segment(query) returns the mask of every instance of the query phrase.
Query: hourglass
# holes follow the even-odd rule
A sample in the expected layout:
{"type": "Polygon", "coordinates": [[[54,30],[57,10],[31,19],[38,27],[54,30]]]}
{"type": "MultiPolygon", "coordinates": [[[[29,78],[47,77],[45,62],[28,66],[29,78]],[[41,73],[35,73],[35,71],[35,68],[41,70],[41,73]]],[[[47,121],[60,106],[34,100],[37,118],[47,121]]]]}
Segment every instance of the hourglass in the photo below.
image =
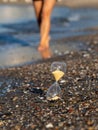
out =
{"type": "Polygon", "coordinates": [[[49,100],[56,100],[61,98],[61,89],[58,83],[58,82],[64,75],[66,71],[66,64],[63,62],[53,62],[51,65],[51,71],[54,76],[54,77],[56,81],[55,83],[50,86],[48,90],[46,96],[48,101],[49,100]]]}

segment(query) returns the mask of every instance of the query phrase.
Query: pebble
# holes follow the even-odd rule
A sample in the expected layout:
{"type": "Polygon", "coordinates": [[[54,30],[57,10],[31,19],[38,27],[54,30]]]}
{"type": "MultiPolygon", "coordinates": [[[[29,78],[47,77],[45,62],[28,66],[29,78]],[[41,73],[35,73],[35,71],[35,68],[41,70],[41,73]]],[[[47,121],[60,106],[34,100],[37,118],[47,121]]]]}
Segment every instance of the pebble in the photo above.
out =
{"type": "MultiPolygon", "coordinates": [[[[59,60],[59,59],[67,62],[68,67],[68,71],[67,71],[65,76],[67,80],[61,80],[62,92],[63,92],[62,99],[58,100],[54,101],[47,101],[46,97],[46,93],[48,86],[49,86],[54,82],[54,78],[50,74],[50,61],[43,63],[39,63],[34,65],[30,65],[22,67],[18,70],[16,67],[14,71],[6,70],[0,70],[1,76],[0,74],[1,77],[5,77],[4,82],[10,78],[14,81],[10,83],[12,87],[10,92],[0,98],[0,111],[1,109],[0,118],[0,126],[6,130],[28,130],[32,129],[41,130],[49,129],[60,130],[60,129],[71,130],[81,129],[82,130],[86,129],[89,130],[98,130],[98,125],[96,117],[96,113],[98,112],[97,103],[97,92],[98,68],[98,57],[97,59],[94,53],[94,56],[90,54],[90,59],[87,57],[83,58],[83,54],[86,54],[86,52],[81,53],[81,51],[78,56],[78,53],[71,53],[68,55],[64,55],[64,57],[55,59],[55,60],[59,60]],[[28,74],[32,67],[34,70],[32,74],[28,74]],[[22,73],[21,76],[17,74],[22,73]],[[64,84],[66,86],[63,86],[63,82],[64,84]],[[15,83],[17,83],[17,87],[16,85],[15,83]],[[89,90],[89,86],[91,87],[89,90]],[[34,81],[34,84],[30,84],[33,83],[34,81]]],[[[2,86],[3,88],[7,85],[3,84],[2,86]]],[[[3,80],[1,79],[0,83],[3,80]]],[[[54,98],[58,99],[58,97],[54,98]]]]}
{"type": "Polygon", "coordinates": [[[65,124],[62,122],[61,121],[58,125],[60,126],[58,127],[61,127],[65,124]]]}
{"type": "Polygon", "coordinates": [[[92,124],[93,126],[94,121],[92,120],[88,120],[87,124],[91,126],[92,124]]]}
{"type": "Polygon", "coordinates": [[[98,112],[98,108],[96,108],[96,112],[98,112]]]}
{"type": "Polygon", "coordinates": [[[20,125],[16,125],[15,128],[15,130],[21,130],[21,126],[20,125]]]}
{"type": "Polygon", "coordinates": [[[93,127],[88,127],[88,130],[95,130],[95,128],[93,127]]]}
{"type": "Polygon", "coordinates": [[[0,121],[0,127],[4,125],[3,121],[0,121]]]}
{"type": "Polygon", "coordinates": [[[35,129],[36,125],[32,124],[29,126],[33,129],[35,129]]]}
{"type": "Polygon", "coordinates": [[[65,80],[60,80],[60,83],[65,83],[67,81],[65,80]]]}
{"type": "Polygon", "coordinates": [[[51,123],[50,123],[46,125],[46,128],[53,128],[53,124],[51,123]]]}
{"type": "Polygon", "coordinates": [[[16,105],[16,108],[20,107],[18,106],[20,105],[16,105]]]}
{"type": "Polygon", "coordinates": [[[88,54],[84,54],[83,57],[89,58],[91,56],[88,54]]]}
{"type": "Polygon", "coordinates": [[[15,101],[19,98],[17,97],[15,97],[14,96],[13,101],[15,101]]]}

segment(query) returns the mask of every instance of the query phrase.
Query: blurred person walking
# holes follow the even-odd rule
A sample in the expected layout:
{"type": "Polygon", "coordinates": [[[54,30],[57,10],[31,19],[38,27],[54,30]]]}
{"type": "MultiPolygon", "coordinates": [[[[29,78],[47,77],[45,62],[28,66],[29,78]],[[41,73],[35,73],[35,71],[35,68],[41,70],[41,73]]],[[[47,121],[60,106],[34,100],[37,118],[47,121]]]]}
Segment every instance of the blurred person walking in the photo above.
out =
{"type": "Polygon", "coordinates": [[[33,3],[36,16],[37,20],[40,30],[40,42],[38,48],[39,51],[43,51],[49,48],[50,35],[49,37],[49,35],[51,23],[51,14],[56,2],[56,0],[33,0],[33,3]]]}

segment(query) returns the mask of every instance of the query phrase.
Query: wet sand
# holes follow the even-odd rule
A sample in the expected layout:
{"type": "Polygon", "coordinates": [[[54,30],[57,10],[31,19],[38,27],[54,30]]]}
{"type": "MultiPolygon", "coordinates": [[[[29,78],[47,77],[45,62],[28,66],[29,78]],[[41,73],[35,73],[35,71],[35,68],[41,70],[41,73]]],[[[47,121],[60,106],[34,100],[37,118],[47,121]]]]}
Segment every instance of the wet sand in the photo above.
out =
{"type": "Polygon", "coordinates": [[[57,56],[50,59],[45,60],[41,60],[34,64],[26,65],[19,67],[14,67],[0,70],[0,80],[1,88],[7,88],[2,93],[0,97],[0,129],[3,130],[44,130],[48,129],[55,130],[97,130],[98,128],[98,34],[92,35],[75,37],[66,39],[62,39],[63,42],[70,41],[77,41],[75,40],[83,41],[89,47],[85,51],[83,50],[77,52],[73,51],[61,56],[57,56]],[[59,83],[61,87],[62,93],[62,98],[59,100],[50,102],[46,100],[46,94],[47,90],[55,81],[50,71],[50,66],[53,61],[64,61],[67,65],[67,71],[65,75],[59,83]]]}

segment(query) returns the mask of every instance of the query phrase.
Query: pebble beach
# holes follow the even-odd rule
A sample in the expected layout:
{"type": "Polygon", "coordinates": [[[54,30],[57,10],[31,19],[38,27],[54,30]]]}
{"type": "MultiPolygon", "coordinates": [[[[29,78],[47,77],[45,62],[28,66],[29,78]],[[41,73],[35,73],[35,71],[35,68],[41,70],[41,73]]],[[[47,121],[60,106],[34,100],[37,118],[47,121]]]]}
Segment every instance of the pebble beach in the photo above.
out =
{"type": "Polygon", "coordinates": [[[67,39],[62,39],[64,43],[66,40],[73,41],[71,40],[77,41],[75,40],[83,41],[87,44],[88,48],[84,51],[84,50],[77,52],[73,51],[61,56],[55,56],[52,58],[45,60],[41,60],[36,63],[31,64],[18,67],[13,67],[4,69],[0,69],[0,78],[1,88],[7,86],[7,90],[3,91],[0,97],[0,129],[3,130],[47,130],[45,129],[54,130],[98,130],[98,34],[94,35],[90,35],[81,37],[75,37],[67,39]],[[58,100],[54,101],[48,101],[46,98],[46,94],[48,87],[56,81],[50,71],[50,64],[55,61],[64,61],[67,65],[67,71],[64,76],[59,82],[62,92],[62,98],[58,100]]]}
{"type": "MultiPolygon", "coordinates": [[[[84,35],[79,35],[62,37],[57,39],[54,38],[50,45],[50,46],[55,48],[56,46],[60,47],[59,44],[63,45],[62,43],[66,44],[67,43],[71,43],[69,46],[75,43],[82,43],[83,47],[81,45],[79,49],[73,49],[61,52],[57,51],[51,58],[45,59],[41,59],[22,65],[2,67],[0,69],[0,130],[98,130],[98,28],[97,24],[93,27],[86,26],[89,27],[83,31],[86,32],[92,32],[84,35]],[[55,82],[55,80],[50,70],[50,66],[54,61],[65,62],[67,66],[66,68],[66,72],[62,78],[58,81],[61,89],[62,94],[60,99],[52,101],[47,100],[46,95],[47,91],[51,85],[55,82]],[[54,42],[54,46],[52,45],[54,42]]],[[[18,43],[20,39],[23,35],[23,39],[31,40],[33,39],[26,38],[33,35],[39,30],[32,32],[31,26],[26,27],[28,28],[23,28],[24,25],[16,32],[13,31],[8,33],[3,32],[7,35],[7,40],[11,39],[12,37],[8,39],[10,35],[18,37],[18,43]]],[[[67,6],[79,7],[79,3],[74,5],[75,0],[72,5],[68,5],[70,4],[67,0],[67,6]]],[[[66,3],[63,1],[58,3],[58,6],[62,5],[66,6],[66,3]]],[[[7,41],[1,39],[0,43],[3,44],[7,41]]],[[[73,32],[75,33],[79,31],[78,28],[76,31],[73,27],[73,32]]],[[[57,25],[60,26],[60,21],[57,21],[57,25]]],[[[16,25],[16,29],[22,25],[16,25]]],[[[61,18],[65,23],[65,19],[61,18]]],[[[62,50],[64,49],[64,45],[61,49],[62,50]]],[[[13,24],[12,29],[15,27],[13,24]]],[[[11,27],[7,25],[7,28],[11,27]]],[[[80,27],[80,33],[82,30],[80,27]]],[[[14,42],[13,38],[11,42],[14,42]]],[[[91,6],[92,4],[88,5],[91,6]]],[[[62,28],[63,30],[63,23],[62,28]]],[[[95,8],[95,3],[94,6],[95,8]]],[[[59,37],[59,32],[58,35],[59,37]]]]}

